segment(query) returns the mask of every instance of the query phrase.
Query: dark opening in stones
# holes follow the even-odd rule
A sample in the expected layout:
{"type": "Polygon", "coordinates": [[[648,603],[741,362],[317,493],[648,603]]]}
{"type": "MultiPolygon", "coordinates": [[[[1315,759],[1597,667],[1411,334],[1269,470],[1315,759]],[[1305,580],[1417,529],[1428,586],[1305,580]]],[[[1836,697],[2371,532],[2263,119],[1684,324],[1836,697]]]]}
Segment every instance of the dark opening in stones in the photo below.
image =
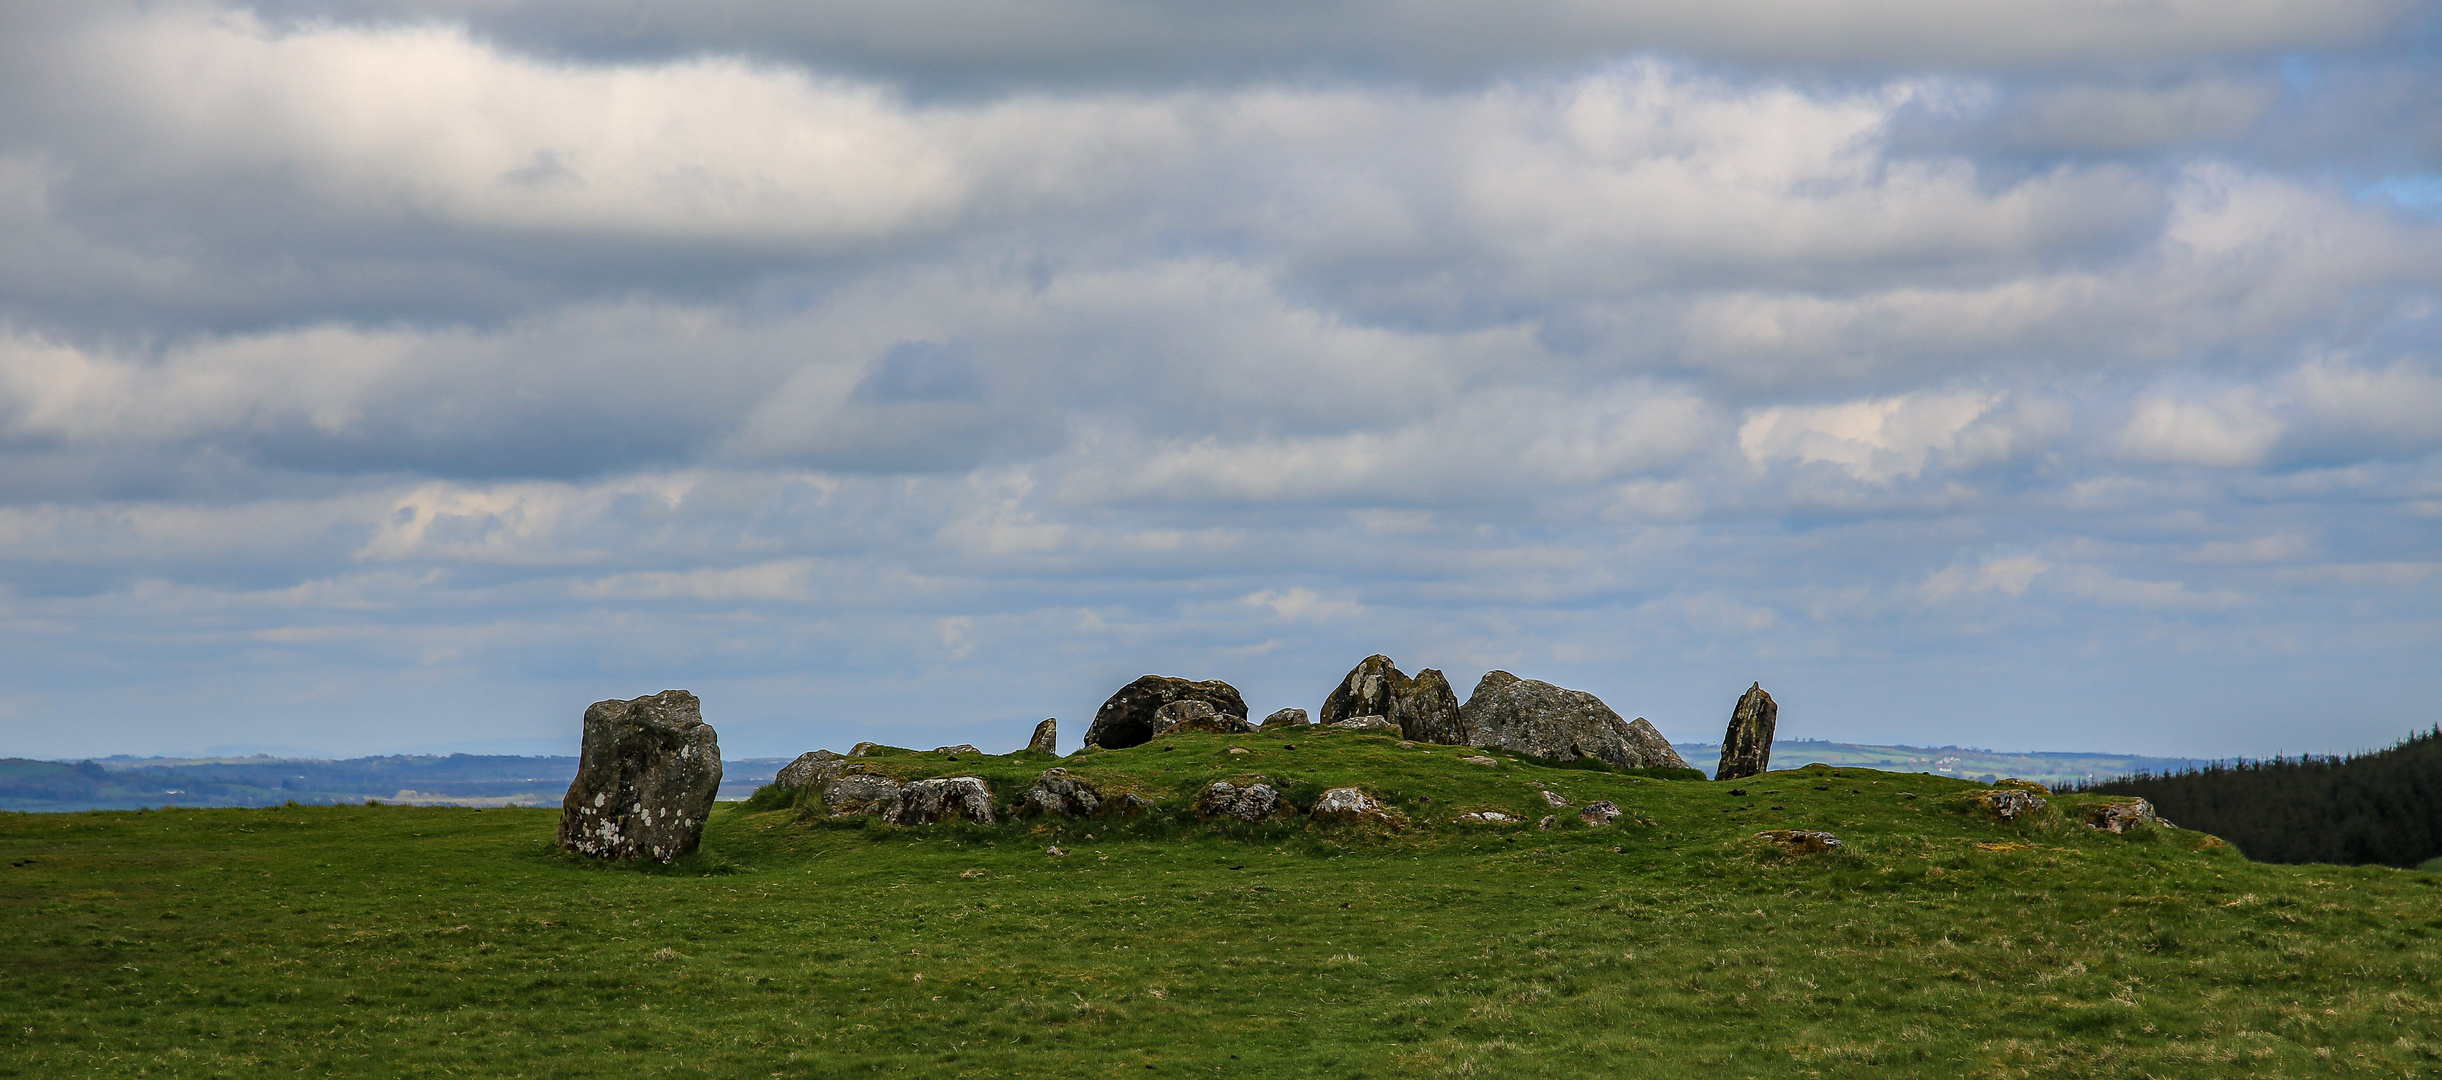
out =
{"type": "Polygon", "coordinates": [[[1099,742],[1105,749],[1118,749],[1136,746],[1149,742],[1152,736],[1150,723],[1136,720],[1121,720],[1108,725],[1101,734],[1099,742]]]}

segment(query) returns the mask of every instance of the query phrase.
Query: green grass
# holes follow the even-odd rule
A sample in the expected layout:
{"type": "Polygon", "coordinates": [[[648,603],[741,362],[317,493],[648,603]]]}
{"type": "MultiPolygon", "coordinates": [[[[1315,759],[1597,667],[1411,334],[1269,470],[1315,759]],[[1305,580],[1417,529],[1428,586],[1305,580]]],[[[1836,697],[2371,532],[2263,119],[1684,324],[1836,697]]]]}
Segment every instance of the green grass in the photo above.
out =
{"type": "MultiPolygon", "coordinates": [[[[1455,763],[1462,751],[1311,731],[1289,736],[1188,737],[1059,762],[1162,801],[1140,819],[899,829],[796,809],[724,806],[699,854],[666,868],[594,864],[550,850],[554,811],[334,807],[0,816],[0,1076],[1299,1076],[2427,1076],[2442,1059],[2442,877],[2407,870],[2252,864],[2196,833],[2099,834],[2074,822],[2075,796],[2038,821],[1999,825],[1966,806],[1967,783],[1919,775],[1817,769],[1719,785],[1506,762],[1492,769],[1455,763]],[[1354,779],[1393,799],[1404,829],[1195,825],[1176,805],[1205,782],[1259,775],[1306,793],[1354,779]],[[1538,783],[1584,802],[1607,797],[1648,823],[1541,830],[1447,824],[1467,808],[1545,814],[1538,783]],[[1829,828],[1847,843],[1833,855],[1789,857],[1751,834],[1776,827],[1829,828]]],[[[1051,758],[881,757],[900,775],[985,775],[1006,799],[1051,758]]]]}

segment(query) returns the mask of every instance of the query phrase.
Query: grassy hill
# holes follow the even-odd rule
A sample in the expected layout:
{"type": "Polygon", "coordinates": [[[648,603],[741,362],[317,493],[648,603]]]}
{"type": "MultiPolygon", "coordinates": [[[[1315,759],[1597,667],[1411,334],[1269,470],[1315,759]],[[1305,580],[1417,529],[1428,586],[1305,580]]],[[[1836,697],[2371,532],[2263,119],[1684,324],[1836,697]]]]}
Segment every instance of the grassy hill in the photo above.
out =
{"type": "MultiPolygon", "coordinates": [[[[701,854],[663,868],[592,864],[551,850],[552,811],[352,806],[0,816],[0,1076],[1115,1076],[2417,1076],[2442,1063],[2442,877],[2405,870],[2252,864],[2204,834],[2151,828],[2114,836],[2079,823],[2096,796],[2062,796],[2036,818],[2001,824],[1969,801],[1979,786],[1943,777],[1817,767],[1724,784],[1551,767],[1499,752],[1491,768],[1458,762],[1467,751],[1310,730],[1289,736],[1181,736],[1059,763],[1156,801],[1141,818],[900,828],[826,817],[773,795],[716,810],[701,854]],[[1303,794],[1353,780],[1387,797],[1400,826],[1197,825],[1181,802],[1209,780],[1265,777],[1303,794]],[[1474,808],[1543,816],[1544,790],[1629,811],[1611,827],[1462,826],[1451,819],[1474,808]],[[1771,828],[1828,828],[1843,847],[1799,856],[1753,834],[1771,828]]],[[[875,763],[902,776],[983,774],[1003,799],[1052,759],[895,754],[875,763]]]]}

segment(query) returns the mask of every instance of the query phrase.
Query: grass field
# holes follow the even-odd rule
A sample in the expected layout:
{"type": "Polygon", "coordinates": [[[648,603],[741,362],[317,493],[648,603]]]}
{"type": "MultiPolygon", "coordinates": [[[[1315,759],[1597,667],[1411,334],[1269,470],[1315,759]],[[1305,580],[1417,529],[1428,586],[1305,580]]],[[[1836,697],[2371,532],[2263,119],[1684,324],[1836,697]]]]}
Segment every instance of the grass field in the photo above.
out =
{"type": "MultiPolygon", "coordinates": [[[[701,854],[660,869],[588,864],[552,851],[553,810],[339,807],[0,815],[0,1076],[1303,1076],[2420,1076],[2442,1068],[2442,877],[2408,870],[2251,864],[2199,834],[2158,829],[2117,837],[2075,823],[2076,796],[2035,821],[1999,824],[1966,803],[1967,782],[1841,767],[1718,784],[1545,767],[1508,757],[1492,768],[1457,763],[1455,749],[1313,735],[1192,737],[1062,760],[1074,770],[1160,797],[1142,819],[905,829],[824,819],[768,800],[718,810],[701,854]],[[1404,827],[1196,826],[1173,809],[1204,782],[1261,774],[1305,794],[1356,778],[1391,798],[1404,827]],[[1632,815],[1609,827],[1455,826],[1448,818],[1471,808],[1543,814],[1545,786],[1575,802],[1611,798],[1632,815]],[[1790,856],[1752,834],[1780,826],[1831,829],[1846,845],[1831,855],[1790,856]]],[[[1050,758],[879,758],[900,775],[987,774],[1004,798],[1050,758]]]]}

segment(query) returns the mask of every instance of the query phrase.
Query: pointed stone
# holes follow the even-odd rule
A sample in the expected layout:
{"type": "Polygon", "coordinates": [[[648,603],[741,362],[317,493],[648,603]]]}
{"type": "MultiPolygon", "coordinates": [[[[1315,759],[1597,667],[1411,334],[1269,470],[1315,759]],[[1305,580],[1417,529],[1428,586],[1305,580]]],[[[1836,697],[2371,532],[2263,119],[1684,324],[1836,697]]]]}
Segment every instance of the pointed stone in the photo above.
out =
{"type": "Polygon", "coordinates": [[[1056,718],[1047,718],[1036,726],[1024,752],[1034,753],[1056,754],[1057,731],[1056,718]]]}
{"type": "Polygon", "coordinates": [[[1469,745],[1468,731],[1461,716],[1460,703],[1444,675],[1436,669],[1425,669],[1412,679],[1399,670],[1389,657],[1377,654],[1358,663],[1328,697],[1316,722],[1329,726],[1344,726],[1351,720],[1364,717],[1382,717],[1398,728],[1406,739],[1445,745],[1469,745]]]}
{"type": "Polygon", "coordinates": [[[1771,696],[1756,683],[1738,701],[1725,734],[1715,780],[1732,780],[1760,774],[1768,769],[1778,707],[1771,696]]]}

